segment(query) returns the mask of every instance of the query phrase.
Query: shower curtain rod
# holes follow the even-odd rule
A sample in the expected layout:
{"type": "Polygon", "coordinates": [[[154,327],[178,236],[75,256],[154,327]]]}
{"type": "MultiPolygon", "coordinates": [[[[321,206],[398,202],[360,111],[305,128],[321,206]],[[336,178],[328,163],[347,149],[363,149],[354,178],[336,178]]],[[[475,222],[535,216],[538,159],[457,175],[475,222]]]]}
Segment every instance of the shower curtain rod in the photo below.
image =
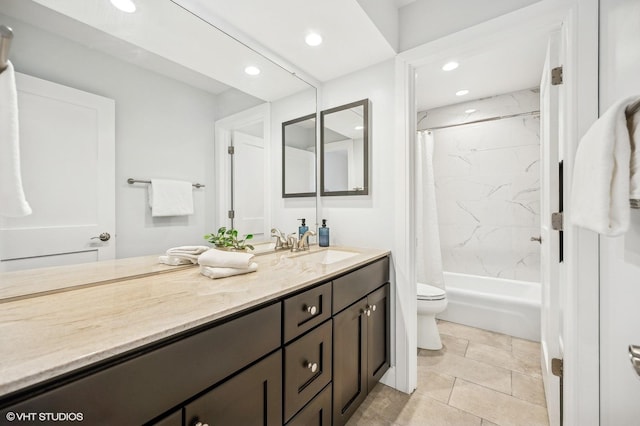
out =
{"type": "Polygon", "coordinates": [[[456,127],[472,124],[494,121],[503,119],[514,118],[524,116],[532,116],[539,115],[541,111],[537,110],[536,111],[532,111],[524,113],[520,113],[508,115],[486,118],[463,123],[455,124],[440,126],[433,127],[421,130],[422,131],[430,131],[456,127]]]}
{"type": "Polygon", "coordinates": [[[13,33],[12,29],[4,25],[0,25],[0,73],[6,69],[8,65],[9,51],[11,46],[11,42],[13,38],[13,33]]]}

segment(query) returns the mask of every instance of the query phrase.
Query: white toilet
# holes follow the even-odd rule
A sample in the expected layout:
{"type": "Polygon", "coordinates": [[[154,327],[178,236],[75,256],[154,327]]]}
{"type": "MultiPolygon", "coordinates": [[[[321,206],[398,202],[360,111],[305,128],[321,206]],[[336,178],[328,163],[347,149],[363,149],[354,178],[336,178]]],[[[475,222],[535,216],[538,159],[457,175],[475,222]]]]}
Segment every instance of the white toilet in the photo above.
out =
{"type": "Polygon", "coordinates": [[[448,304],[445,290],[434,286],[418,283],[417,288],[418,333],[417,346],[422,349],[437,350],[442,349],[442,344],[435,317],[435,315],[445,310],[448,304]]]}

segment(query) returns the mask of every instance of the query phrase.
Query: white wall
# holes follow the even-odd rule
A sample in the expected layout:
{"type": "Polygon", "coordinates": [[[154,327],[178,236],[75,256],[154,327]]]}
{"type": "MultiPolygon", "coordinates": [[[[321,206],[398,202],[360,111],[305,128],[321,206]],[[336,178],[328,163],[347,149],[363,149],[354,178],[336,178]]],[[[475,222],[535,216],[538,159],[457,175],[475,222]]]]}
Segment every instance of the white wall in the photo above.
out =
{"type": "MultiPolygon", "coordinates": [[[[305,218],[310,229],[315,231],[317,226],[316,209],[316,197],[282,198],[282,123],[314,113],[316,109],[316,93],[314,87],[299,93],[272,103],[271,108],[271,166],[273,174],[271,193],[272,225],[287,234],[297,232],[299,224],[298,218],[305,218]]],[[[311,242],[316,241],[311,238],[311,242]]]]}
{"type": "Polygon", "coordinates": [[[322,94],[322,110],[327,109],[367,98],[370,100],[371,127],[369,149],[371,158],[369,196],[328,196],[320,197],[320,219],[327,219],[327,224],[331,229],[331,245],[349,245],[365,247],[392,248],[394,241],[394,213],[395,209],[393,204],[395,179],[394,159],[395,76],[394,61],[387,61],[372,67],[331,81],[324,84],[322,94]]]}
{"type": "Polygon", "coordinates": [[[399,12],[399,51],[404,51],[428,42],[483,22],[495,17],[506,14],[539,1],[540,0],[477,0],[473,1],[465,0],[418,0],[401,8],[399,12]]]}
{"type": "MultiPolygon", "coordinates": [[[[638,424],[640,417],[640,378],[635,375],[630,365],[627,349],[629,344],[640,345],[640,321],[638,317],[640,298],[640,210],[631,210],[631,229],[623,236],[616,238],[600,237],[600,265],[601,269],[600,296],[600,331],[601,425],[623,425],[638,424]]],[[[640,94],[640,17],[640,3],[636,0],[600,0],[600,115],[613,103],[621,98],[640,94]]]]}
{"type": "Polygon", "coordinates": [[[172,246],[203,243],[202,235],[209,231],[212,215],[205,212],[214,206],[213,182],[208,160],[213,158],[214,121],[217,107],[216,97],[211,94],[114,58],[8,17],[0,15],[2,23],[12,26],[17,35],[14,39],[11,56],[17,71],[113,99],[116,105],[116,230],[117,258],[162,252],[172,246]],[[140,179],[159,178],[179,179],[206,184],[207,188],[194,190],[195,215],[172,218],[151,218],[145,185],[130,185],[125,182],[128,177],[140,179]]]}

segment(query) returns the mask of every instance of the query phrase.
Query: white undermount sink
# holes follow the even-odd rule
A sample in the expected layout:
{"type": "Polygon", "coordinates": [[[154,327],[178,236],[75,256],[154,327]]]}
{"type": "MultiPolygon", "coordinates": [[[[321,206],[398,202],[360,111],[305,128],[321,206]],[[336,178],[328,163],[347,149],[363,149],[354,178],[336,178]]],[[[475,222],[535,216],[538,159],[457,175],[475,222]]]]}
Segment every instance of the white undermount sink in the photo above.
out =
{"type": "Polygon", "coordinates": [[[326,265],[332,264],[358,255],[358,253],[354,252],[347,251],[334,249],[329,249],[301,254],[295,257],[304,256],[304,259],[310,261],[315,261],[318,263],[326,265]]]}

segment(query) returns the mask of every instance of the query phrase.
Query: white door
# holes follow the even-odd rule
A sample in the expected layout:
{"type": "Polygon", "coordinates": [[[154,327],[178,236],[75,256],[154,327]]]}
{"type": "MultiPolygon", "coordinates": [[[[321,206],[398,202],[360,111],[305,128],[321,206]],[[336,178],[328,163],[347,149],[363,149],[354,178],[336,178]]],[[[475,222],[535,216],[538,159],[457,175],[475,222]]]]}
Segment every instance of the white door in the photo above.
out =
{"type": "Polygon", "coordinates": [[[560,311],[559,302],[560,252],[559,248],[560,240],[559,233],[553,230],[551,222],[552,212],[559,212],[559,119],[560,115],[559,104],[561,85],[552,85],[551,78],[552,68],[560,66],[560,32],[551,34],[540,87],[541,133],[540,143],[541,147],[541,287],[542,294],[541,325],[541,358],[543,379],[550,425],[559,425],[561,416],[560,389],[560,380],[551,373],[551,363],[553,358],[561,359],[560,311]]]}
{"type": "Polygon", "coordinates": [[[234,218],[233,225],[242,234],[253,234],[255,240],[259,241],[269,237],[266,227],[265,219],[266,203],[265,190],[267,186],[265,185],[266,159],[264,139],[260,137],[254,136],[238,131],[233,131],[234,156],[233,179],[234,218]]]}
{"type": "Polygon", "coordinates": [[[31,215],[20,218],[0,218],[0,271],[6,271],[110,259],[115,257],[115,149],[115,105],[113,100],[16,72],[18,96],[20,143],[23,185],[27,199],[33,211],[31,215]],[[103,233],[104,242],[98,238],[103,233]]]}

